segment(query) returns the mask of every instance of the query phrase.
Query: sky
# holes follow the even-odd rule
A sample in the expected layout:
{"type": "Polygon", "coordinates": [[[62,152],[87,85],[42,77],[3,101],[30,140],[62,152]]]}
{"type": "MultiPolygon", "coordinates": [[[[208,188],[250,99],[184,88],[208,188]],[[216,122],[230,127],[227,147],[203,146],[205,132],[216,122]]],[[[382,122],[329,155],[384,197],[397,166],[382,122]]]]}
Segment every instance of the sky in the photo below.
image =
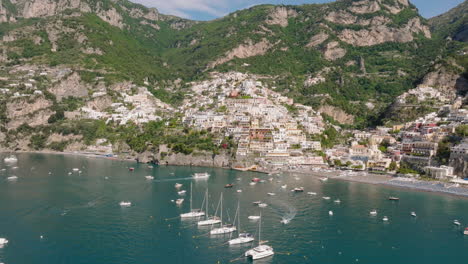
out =
{"type": "MultiPolygon", "coordinates": [[[[239,9],[243,9],[260,4],[281,4],[296,5],[312,3],[322,3],[331,2],[334,0],[130,0],[130,1],[142,4],[148,7],[154,7],[164,14],[174,15],[185,18],[196,20],[210,20],[224,16],[239,9]]],[[[419,10],[422,16],[428,18],[444,13],[464,1],[465,0],[410,0],[419,10]]]]}

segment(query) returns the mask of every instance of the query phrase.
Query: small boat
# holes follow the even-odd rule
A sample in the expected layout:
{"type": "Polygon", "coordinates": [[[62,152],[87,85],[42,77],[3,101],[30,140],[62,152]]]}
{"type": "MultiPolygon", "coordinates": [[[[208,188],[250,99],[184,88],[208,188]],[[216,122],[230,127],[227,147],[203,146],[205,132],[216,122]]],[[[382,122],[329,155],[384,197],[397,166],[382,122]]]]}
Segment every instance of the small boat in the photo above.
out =
{"type": "Polygon", "coordinates": [[[175,188],[179,189],[180,188],[184,185],[183,184],[177,183],[175,184],[175,188]]]}
{"type": "Polygon", "coordinates": [[[417,216],[415,212],[411,212],[411,216],[416,217],[417,216]]]}
{"type": "Polygon", "coordinates": [[[254,185],[256,185],[256,182],[250,182],[249,184],[253,186],[254,185]]]}
{"type": "Polygon", "coordinates": [[[215,235],[226,234],[231,233],[237,230],[237,229],[234,225],[228,224],[229,225],[225,225],[219,228],[212,229],[210,232],[211,235],[215,235]]]}
{"type": "Polygon", "coordinates": [[[258,206],[258,205],[262,203],[261,201],[256,201],[254,202],[253,203],[253,204],[258,206]]]}
{"type": "Polygon", "coordinates": [[[237,193],[242,193],[242,190],[239,189],[238,191],[237,189],[237,193]]]}
{"type": "Polygon", "coordinates": [[[230,188],[234,187],[234,184],[227,184],[223,187],[226,188],[230,188]]]}
{"type": "Polygon", "coordinates": [[[133,204],[129,201],[123,201],[118,204],[122,207],[129,207],[133,204]]]}
{"type": "Polygon", "coordinates": [[[260,206],[258,207],[264,208],[268,206],[269,205],[265,203],[261,203],[257,205],[260,206]]]}
{"type": "Polygon", "coordinates": [[[468,226],[467,229],[466,227],[463,234],[465,235],[468,235],[468,226]]]}
{"type": "Polygon", "coordinates": [[[265,183],[267,181],[263,180],[260,180],[260,183],[265,183]]]}
{"type": "Polygon", "coordinates": [[[280,222],[283,224],[289,224],[290,223],[290,219],[282,219],[280,222]]]}
{"type": "Polygon", "coordinates": [[[390,196],[388,199],[388,200],[393,201],[399,201],[399,198],[397,197],[390,196]]]}
{"type": "Polygon", "coordinates": [[[72,175],[72,172],[68,172],[68,175],[72,175]]]}
{"type": "Polygon", "coordinates": [[[79,171],[79,168],[73,168],[72,171],[77,172],[79,171]]]}
{"type": "Polygon", "coordinates": [[[178,192],[178,195],[185,195],[186,194],[186,190],[182,190],[178,192]]]}
{"type": "Polygon", "coordinates": [[[304,192],[304,188],[302,187],[298,187],[300,188],[295,188],[291,191],[296,192],[304,192]]]}
{"type": "Polygon", "coordinates": [[[458,221],[460,220],[455,220],[454,219],[453,224],[459,226],[462,224],[458,221]]]}
{"type": "Polygon", "coordinates": [[[153,169],[153,166],[149,165],[148,167],[149,169],[153,169]]]}
{"type": "Polygon", "coordinates": [[[154,178],[155,177],[148,175],[150,176],[146,176],[144,177],[148,180],[153,180],[154,178]]]}
{"type": "Polygon", "coordinates": [[[240,233],[238,238],[232,239],[228,241],[229,245],[233,245],[247,243],[254,241],[254,238],[252,234],[248,233],[240,233]]]}
{"type": "Polygon", "coordinates": [[[330,210],[329,213],[330,216],[333,216],[333,211],[330,210]]]}
{"type": "Polygon", "coordinates": [[[180,198],[175,201],[175,202],[177,205],[181,205],[184,201],[184,199],[182,198],[180,198]]]}
{"type": "Polygon", "coordinates": [[[129,170],[131,172],[133,172],[135,169],[132,167],[130,167],[129,170]]]}
{"type": "Polygon", "coordinates": [[[282,189],[286,189],[287,187],[287,185],[282,185],[281,187],[282,189]]]}
{"type": "Polygon", "coordinates": [[[370,211],[370,215],[375,216],[377,215],[377,210],[373,209],[375,210],[370,211]]]}
{"type": "Polygon", "coordinates": [[[202,173],[194,173],[193,176],[194,179],[208,179],[210,176],[210,174],[206,172],[202,173]]]}
{"type": "Polygon", "coordinates": [[[382,220],[386,222],[389,220],[387,216],[384,216],[382,220]]]}
{"type": "Polygon", "coordinates": [[[330,200],[331,198],[327,196],[323,197],[321,197],[325,200],[330,200]]]}
{"type": "Polygon", "coordinates": [[[18,177],[16,176],[11,176],[6,179],[9,181],[14,181],[18,180],[18,177]]]}
{"type": "Polygon", "coordinates": [[[317,193],[315,192],[309,192],[306,194],[311,195],[317,195],[317,193]]]}
{"type": "Polygon", "coordinates": [[[8,240],[4,238],[0,238],[0,247],[1,247],[5,245],[9,242],[8,240]]]}
{"type": "Polygon", "coordinates": [[[259,182],[262,181],[258,178],[254,178],[250,181],[255,182],[259,182]]]}
{"type": "Polygon", "coordinates": [[[19,168],[20,167],[15,166],[11,168],[14,170],[15,170],[19,168]]]}
{"type": "Polygon", "coordinates": [[[251,220],[257,220],[261,218],[261,216],[249,216],[248,219],[251,220]]]}
{"type": "Polygon", "coordinates": [[[5,158],[4,157],[4,162],[7,163],[16,163],[18,160],[16,156],[15,155],[11,155],[9,156],[5,158]]]}
{"type": "Polygon", "coordinates": [[[275,196],[277,194],[270,192],[266,194],[270,195],[268,196],[275,196]]]}
{"type": "Polygon", "coordinates": [[[319,179],[323,182],[329,181],[328,180],[328,178],[326,177],[322,178],[319,179]]]}
{"type": "Polygon", "coordinates": [[[336,199],[335,201],[334,199],[334,203],[338,204],[341,203],[340,199],[336,199]]]}

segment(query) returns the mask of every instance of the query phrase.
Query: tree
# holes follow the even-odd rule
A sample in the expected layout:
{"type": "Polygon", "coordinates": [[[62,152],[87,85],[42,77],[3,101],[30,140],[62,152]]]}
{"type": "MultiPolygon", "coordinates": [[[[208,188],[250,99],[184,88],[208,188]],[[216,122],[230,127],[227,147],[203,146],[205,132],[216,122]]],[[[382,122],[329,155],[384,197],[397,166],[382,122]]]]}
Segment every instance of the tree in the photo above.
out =
{"type": "Polygon", "coordinates": [[[396,162],[394,161],[392,161],[389,166],[389,171],[395,171],[397,168],[398,167],[396,162]]]}

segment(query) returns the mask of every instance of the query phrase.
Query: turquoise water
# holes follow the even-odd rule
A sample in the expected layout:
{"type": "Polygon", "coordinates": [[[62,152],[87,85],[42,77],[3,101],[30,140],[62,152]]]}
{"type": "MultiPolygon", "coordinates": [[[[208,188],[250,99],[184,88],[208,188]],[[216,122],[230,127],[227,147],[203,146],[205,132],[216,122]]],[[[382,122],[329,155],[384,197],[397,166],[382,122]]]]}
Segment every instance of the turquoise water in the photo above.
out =
{"type": "Polygon", "coordinates": [[[194,205],[199,208],[207,187],[210,193],[210,211],[214,208],[222,191],[225,198],[225,220],[234,216],[238,200],[240,200],[242,229],[256,234],[257,223],[247,220],[248,215],[258,215],[260,209],[251,203],[259,199],[270,205],[263,209],[262,240],[267,240],[278,254],[257,263],[452,263],[464,263],[468,256],[468,237],[461,234],[463,226],[468,226],[468,200],[439,194],[418,192],[364,184],[330,180],[324,184],[314,177],[275,176],[272,182],[267,175],[218,169],[162,166],[151,169],[147,165],[116,161],[73,156],[30,154],[18,154],[17,170],[5,165],[1,156],[0,169],[6,168],[0,175],[0,236],[10,241],[0,252],[0,263],[10,264],[61,263],[111,264],[148,263],[248,263],[241,255],[251,246],[229,246],[225,244],[229,236],[207,236],[208,228],[199,228],[191,220],[169,219],[189,210],[189,182],[193,182],[194,205]],[[186,200],[180,208],[170,201],[179,197],[173,185],[177,182],[182,183],[187,191],[186,200]],[[205,171],[212,175],[208,181],[193,181],[188,178],[192,173],[205,171]],[[249,186],[250,179],[256,176],[266,179],[265,183],[249,186]],[[122,209],[118,203],[124,200],[132,201],[132,207],[122,209]],[[288,190],[301,186],[305,187],[305,193],[295,194],[288,190]],[[280,220],[285,216],[294,217],[288,225],[281,225],[280,220]],[[392,194],[401,198],[400,202],[391,202],[386,199],[392,194]],[[376,217],[369,216],[369,211],[375,207],[380,214],[376,217]],[[14,183],[5,179],[14,174],[20,178],[14,183]],[[223,189],[226,183],[236,183],[234,189],[223,189]],[[457,227],[451,223],[455,219],[462,221],[462,227],[457,227]],[[384,214],[390,218],[388,224],[381,221],[384,214]],[[83,172],[67,174],[75,167],[83,172]],[[145,180],[145,175],[154,175],[154,180],[145,180]],[[416,219],[410,216],[411,211],[418,213],[416,219]],[[129,172],[128,166],[135,166],[135,172],[129,172]],[[317,192],[317,196],[309,196],[306,192],[317,192]],[[321,196],[331,196],[331,201],[324,200],[321,196]],[[334,204],[333,199],[341,199],[341,204],[334,204]],[[268,196],[267,192],[275,192],[276,196],[268,196]],[[329,217],[328,210],[333,210],[334,215],[329,217]],[[280,188],[284,184],[289,185],[286,190],[280,188]]]}

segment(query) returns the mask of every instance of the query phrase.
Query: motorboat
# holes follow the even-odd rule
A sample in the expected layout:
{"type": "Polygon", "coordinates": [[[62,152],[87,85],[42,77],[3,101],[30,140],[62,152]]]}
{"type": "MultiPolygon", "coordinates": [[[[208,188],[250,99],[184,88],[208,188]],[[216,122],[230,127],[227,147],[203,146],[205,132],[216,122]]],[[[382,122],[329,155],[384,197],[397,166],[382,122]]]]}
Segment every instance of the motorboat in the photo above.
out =
{"type": "Polygon", "coordinates": [[[11,176],[6,179],[9,181],[14,181],[18,180],[18,177],[16,176],[11,176]]]}
{"type": "Polygon", "coordinates": [[[219,228],[212,229],[210,232],[211,235],[215,235],[226,234],[231,233],[237,230],[238,229],[234,226],[230,224],[229,225],[225,225],[219,228]]]}
{"type": "Polygon", "coordinates": [[[257,220],[261,218],[261,216],[249,216],[248,219],[251,220],[257,220]]]}
{"type": "Polygon", "coordinates": [[[285,224],[289,224],[290,223],[290,219],[282,219],[280,222],[280,223],[285,224]]]}
{"type": "Polygon", "coordinates": [[[210,174],[206,172],[202,172],[204,173],[194,173],[193,176],[194,179],[208,179],[210,176],[210,174]]]}
{"type": "Polygon", "coordinates": [[[148,180],[153,180],[154,178],[155,177],[149,175],[144,177],[148,180]]]}
{"type": "Polygon", "coordinates": [[[330,210],[329,213],[330,216],[333,216],[334,212],[333,214],[333,211],[330,210]]]}
{"type": "Polygon", "coordinates": [[[417,216],[415,212],[411,212],[411,216],[416,217],[417,216]]]}
{"type": "Polygon", "coordinates": [[[466,228],[465,229],[463,233],[464,235],[468,235],[468,227],[466,228]]]}
{"type": "Polygon", "coordinates": [[[319,179],[323,182],[329,181],[328,180],[328,178],[326,177],[322,178],[319,179]]]}
{"type": "Polygon", "coordinates": [[[393,201],[399,201],[399,198],[398,197],[390,196],[388,199],[388,200],[393,201]]]}
{"type": "Polygon", "coordinates": [[[373,209],[375,210],[370,211],[370,215],[375,216],[377,215],[377,210],[373,209]]]}
{"type": "Polygon", "coordinates": [[[185,195],[186,194],[186,190],[180,190],[182,191],[178,191],[178,195],[185,195]]]}
{"type": "Polygon", "coordinates": [[[302,187],[298,187],[300,188],[295,188],[291,191],[296,192],[304,192],[304,188],[302,187]]]}
{"type": "Polygon", "coordinates": [[[309,192],[306,194],[311,195],[317,195],[317,193],[315,192],[309,192]]]}
{"type": "Polygon", "coordinates": [[[131,167],[130,166],[129,171],[133,172],[135,170],[133,169],[135,168],[131,167]]]}
{"type": "Polygon", "coordinates": [[[258,205],[262,203],[261,201],[256,201],[254,202],[253,203],[253,204],[258,206],[258,205]]]}
{"type": "Polygon", "coordinates": [[[184,185],[183,184],[177,183],[175,184],[175,188],[179,189],[180,188],[184,185]]]}
{"type": "Polygon", "coordinates": [[[122,207],[129,207],[133,204],[129,201],[122,201],[118,204],[122,207]]]}
{"type": "Polygon", "coordinates": [[[382,220],[386,222],[389,220],[387,216],[384,216],[382,220]]]}
{"type": "Polygon", "coordinates": [[[253,260],[255,260],[263,258],[274,255],[274,253],[273,248],[267,245],[260,245],[256,247],[245,252],[245,256],[250,258],[253,260]]]}
{"type": "Polygon", "coordinates": [[[79,168],[73,168],[72,171],[77,172],[79,171],[79,168]]]}
{"type": "Polygon", "coordinates": [[[4,247],[4,244],[5,246],[8,242],[8,240],[4,238],[0,238],[0,249],[4,247]]]}
{"type": "MultiPolygon", "coordinates": [[[[179,216],[182,218],[192,218],[201,217],[205,215],[205,212],[204,212],[199,209],[193,209],[192,207],[193,202],[192,195],[192,185],[191,183],[190,192],[190,210],[188,213],[184,213],[179,216]]],[[[206,191],[205,199],[207,199],[207,197],[208,193],[206,191]]],[[[202,206],[203,208],[203,203],[202,206]]],[[[180,200],[179,198],[178,200],[180,200]]],[[[177,187],[177,184],[176,185],[177,187]]]]}
{"type": "Polygon", "coordinates": [[[227,184],[223,187],[226,188],[233,188],[234,186],[234,184],[227,184]]]}
{"type": "Polygon", "coordinates": [[[453,224],[459,226],[462,224],[458,221],[460,220],[455,220],[454,219],[453,224]]]}
{"type": "Polygon", "coordinates": [[[238,193],[242,193],[242,190],[238,189],[240,190],[235,191],[238,193]]]}
{"type": "Polygon", "coordinates": [[[287,185],[282,185],[281,187],[282,189],[286,189],[287,187],[287,185]]]}
{"type": "Polygon", "coordinates": [[[249,184],[253,186],[254,185],[256,185],[256,182],[250,182],[249,184]]]}
{"type": "Polygon", "coordinates": [[[184,199],[182,198],[180,198],[175,201],[175,202],[177,205],[181,205],[184,201],[184,199]]]}
{"type": "Polygon", "coordinates": [[[335,201],[334,199],[334,203],[338,204],[342,202],[341,201],[340,199],[336,199],[335,201]]]}
{"type": "Polygon", "coordinates": [[[262,180],[258,178],[254,178],[250,181],[255,182],[259,182],[262,180]]]}
{"type": "Polygon", "coordinates": [[[268,196],[275,196],[277,194],[270,192],[266,194],[270,195],[268,196]]]}
{"type": "Polygon", "coordinates": [[[325,200],[330,200],[331,198],[327,196],[323,197],[321,197],[325,200]]]}
{"type": "Polygon", "coordinates": [[[18,160],[16,156],[15,155],[11,155],[9,156],[5,158],[4,157],[4,162],[7,163],[16,163],[18,160]]]}
{"type": "Polygon", "coordinates": [[[252,234],[248,233],[240,233],[238,238],[235,238],[228,241],[229,245],[233,245],[247,243],[254,241],[254,238],[252,234]]]}
{"type": "Polygon", "coordinates": [[[252,259],[253,260],[255,260],[263,258],[274,255],[274,252],[272,247],[267,245],[262,244],[261,235],[261,222],[263,221],[259,221],[259,227],[258,231],[259,235],[258,242],[258,246],[249,250],[245,252],[245,256],[252,259]]]}
{"type": "Polygon", "coordinates": [[[258,207],[264,208],[268,206],[269,205],[265,203],[261,203],[257,205],[260,206],[258,207]]]}

